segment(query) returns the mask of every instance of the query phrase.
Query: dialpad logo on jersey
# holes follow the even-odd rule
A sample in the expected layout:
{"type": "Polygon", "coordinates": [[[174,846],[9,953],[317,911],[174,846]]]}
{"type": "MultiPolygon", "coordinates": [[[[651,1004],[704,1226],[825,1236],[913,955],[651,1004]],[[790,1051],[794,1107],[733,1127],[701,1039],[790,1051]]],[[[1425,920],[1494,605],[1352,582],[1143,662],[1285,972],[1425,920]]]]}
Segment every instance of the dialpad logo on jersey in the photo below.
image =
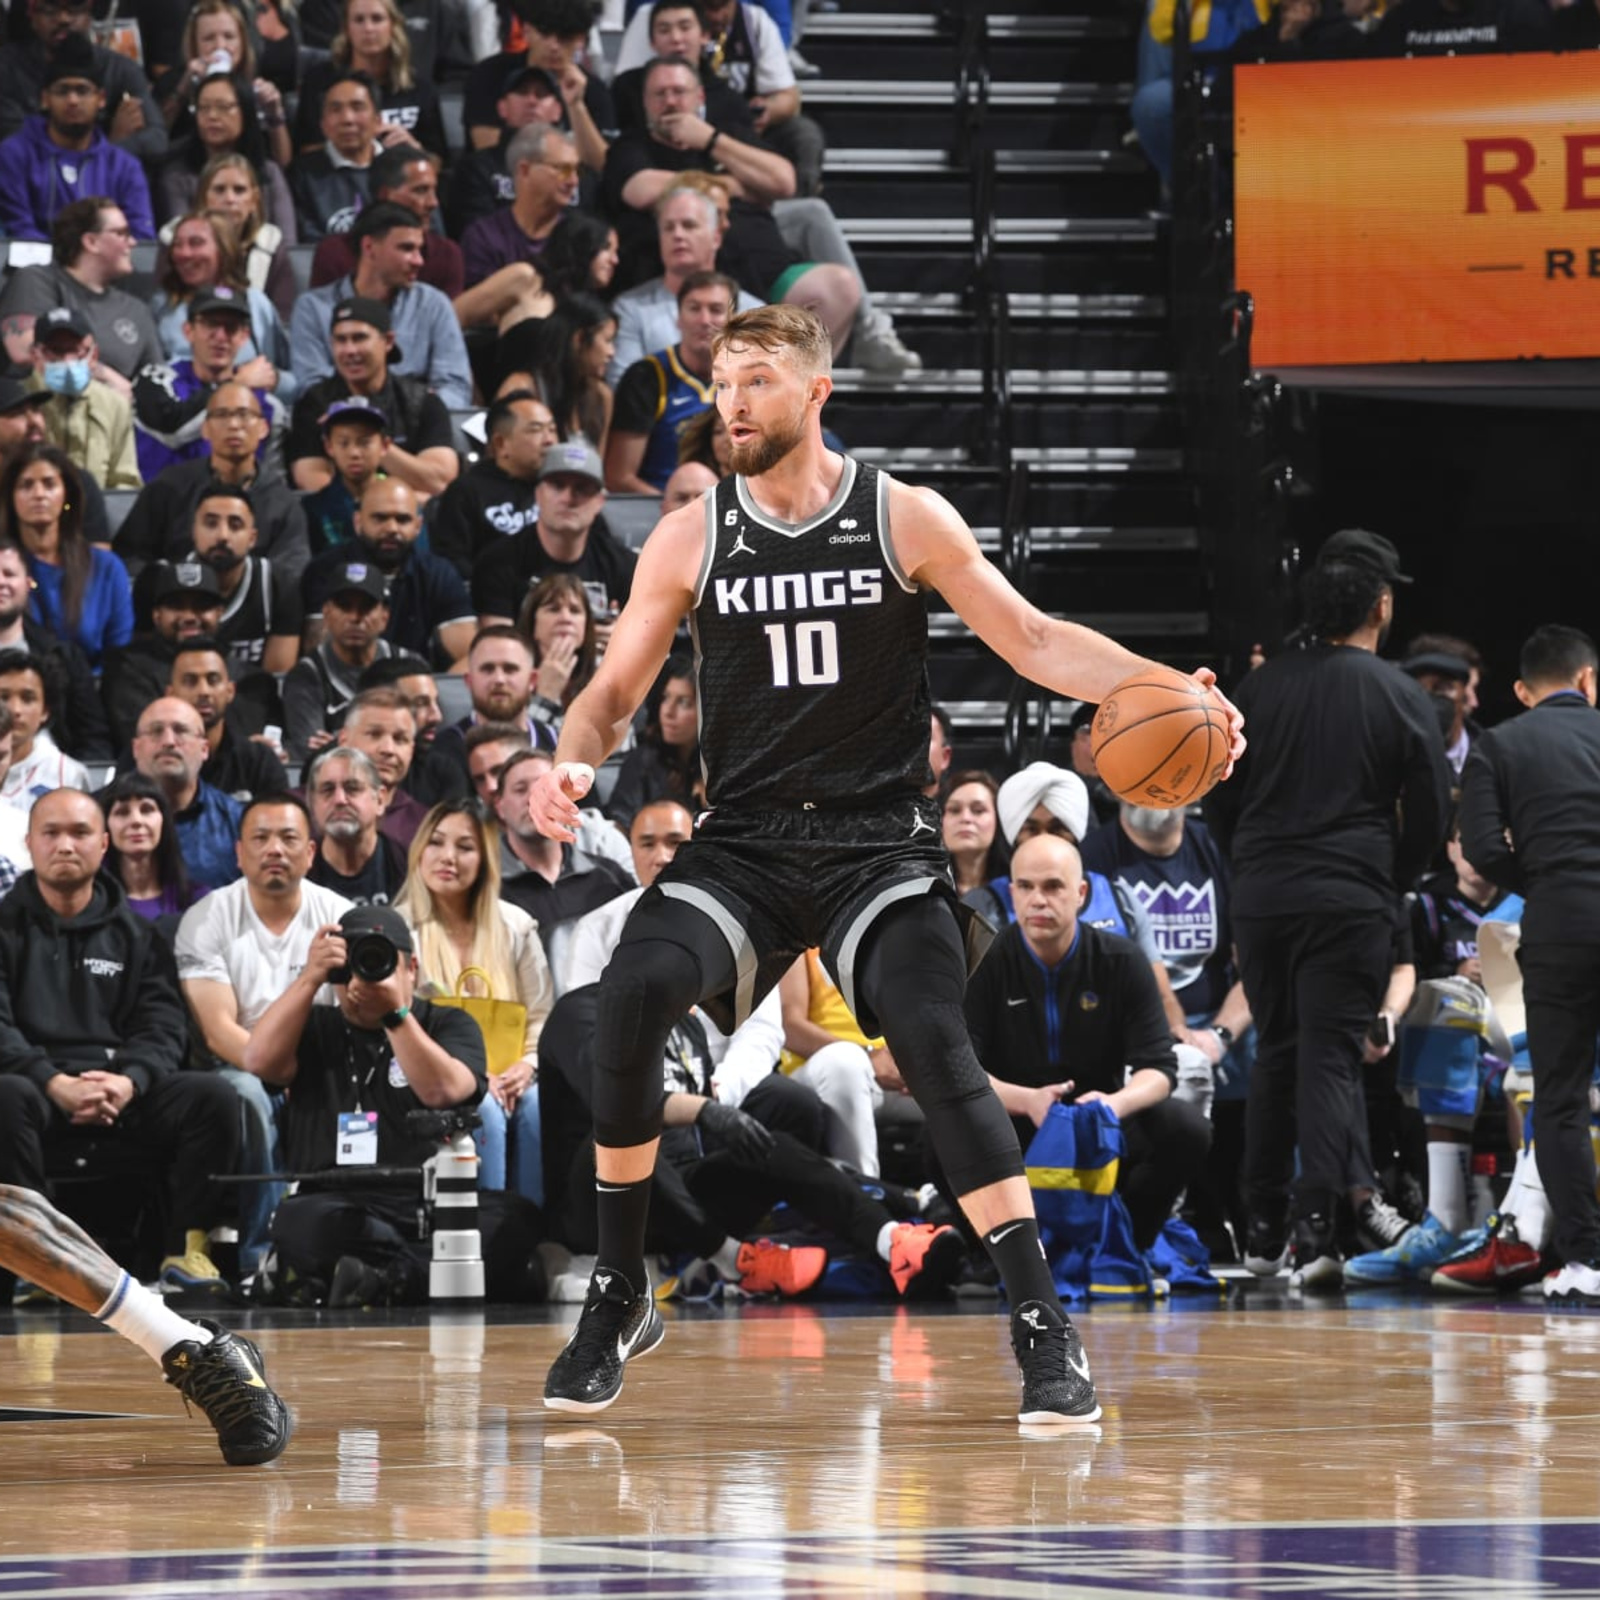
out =
{"type": "Polygon", "coordinates": [[[883,575],[880,569],[852,569],[793,574],[716,579],[712,593],[718,614],[762,614],[879,605],[883,597],[883,575]]]}
{"type": "Polygon", "coordinates": [[[1166,961],[1176,964],[1192,963],[1196,957],[1207,958],[1218,946],[1218,904],[1214,880],[1209,878],[1198,884],[1130,881],[1125,884],[1148,913],[1157,947],[1166,961]]]}

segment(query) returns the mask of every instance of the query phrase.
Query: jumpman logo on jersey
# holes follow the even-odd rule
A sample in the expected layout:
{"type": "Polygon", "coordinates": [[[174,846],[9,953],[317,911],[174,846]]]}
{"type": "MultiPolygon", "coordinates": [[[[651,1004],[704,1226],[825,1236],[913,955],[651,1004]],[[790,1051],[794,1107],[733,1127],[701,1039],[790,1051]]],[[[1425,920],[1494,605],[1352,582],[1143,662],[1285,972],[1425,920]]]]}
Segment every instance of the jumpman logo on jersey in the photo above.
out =
{"type": "Polygon", "coordinates": [[[919,814],[915,814],[913,822],[913,826],[907,838],[914,839],[921,833],[925,832],[931,834],[936,832],[933,826],[919,814]]]}
{"type": "Polygon", "coordinates": [[[742,553],[753,555],[758,553],[744,541],[744,531],[741,525],[738,531],[735,544],[727,551],[730,556],[742,553]]]}

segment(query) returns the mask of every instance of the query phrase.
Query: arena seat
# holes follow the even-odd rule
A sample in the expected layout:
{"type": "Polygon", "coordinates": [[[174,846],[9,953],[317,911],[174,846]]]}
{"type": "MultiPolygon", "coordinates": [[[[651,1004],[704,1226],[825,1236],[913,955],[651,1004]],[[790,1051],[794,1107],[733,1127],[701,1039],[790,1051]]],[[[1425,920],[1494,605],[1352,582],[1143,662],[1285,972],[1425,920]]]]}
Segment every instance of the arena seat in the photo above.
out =
{"type": "Polygon", "coordinates": [[[603,511],[607,526],[616,538],[628,547],[636,549],[642,545],[661,517],[661,498],[653,496],[623,493],[607,496],[603,511]]]}
{"type": "Polygon", "coordinates": [[[109,490],[103,492],[109,533],[114,537],[124,522],[138,496],[139,490],[109,490]]]}
{"type": "Polygon", "coordinates": [[[304,242],[288,246],[288,254],[297,291],[303,292],[311,287],[311,275],[312,263],[316,248],[316,242],[304,242]]]}
{"type": "Polygon", "coordinates": [[[434,673],[434,677],[441,713],[445,724],[452,724],[471,713],[471,697],[463,675],[458,674],[434,673]]]}

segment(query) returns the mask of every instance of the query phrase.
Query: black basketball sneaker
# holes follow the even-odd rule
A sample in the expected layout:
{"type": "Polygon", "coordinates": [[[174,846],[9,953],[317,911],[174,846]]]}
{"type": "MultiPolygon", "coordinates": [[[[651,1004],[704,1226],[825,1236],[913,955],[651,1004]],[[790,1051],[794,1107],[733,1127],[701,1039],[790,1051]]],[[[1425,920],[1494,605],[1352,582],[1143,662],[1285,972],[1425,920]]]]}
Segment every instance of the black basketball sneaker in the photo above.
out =
{"type": "Polygon", "coordinates": [[[1011,1317],[1011,1339],[1022,1377],[1022,1398],[1017,1420],[1022,1424],[1093,1422],[1101,1417],[1101,1409],[1080,1338],[1069,1317],[1040,1301],[1027,1301],[1017,1307],[1011,1317]]]}
{"type": "Polygon", "coordinates": [[[187,1404],[200,1408],[216,1431],[225,1463],[234,1466],[265,1464],[280,1455],[291,1438],[292,1426],[289,1410],[266,1382],[259,1350],[253,1342],[200,1318],[197,1322],[213,1334],[211,1342],[182,1341],[163,1354],[162,1365],[168,1383],[177,1388],[187,1404]]]}
{"type": "Polygon", "coordinates": [[[638,1293],[624,1275],[612,1269],[596,1268],[583,1309],[569,1341],[552,1365],[543,1391],[546,1408],[582,1413],[600,1411],[613,1403],[622,1390],[625,1365],[629,1358],[646,1355],[661,1343],[665,1329],[648,1286],[638,1293]]]}

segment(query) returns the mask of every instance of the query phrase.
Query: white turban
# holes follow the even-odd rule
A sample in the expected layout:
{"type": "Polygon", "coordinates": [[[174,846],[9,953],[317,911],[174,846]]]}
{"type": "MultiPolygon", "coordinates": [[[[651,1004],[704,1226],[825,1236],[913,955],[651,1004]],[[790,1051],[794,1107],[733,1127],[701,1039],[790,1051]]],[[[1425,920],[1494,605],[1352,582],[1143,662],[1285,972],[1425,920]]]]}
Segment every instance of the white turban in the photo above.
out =
{"type": "Polygon", "coordinates": [[[997,806],[1001,830],[1008,845],[1014,845],[1023,824],[1041,803],[1066,827],[1076,841],[1083,839],[1089,827],[1090,805],[1088,790],[1082,779],[1072,771],[1043,761],[1036,761],[1006,780],[999,788],[997,806]]]}

